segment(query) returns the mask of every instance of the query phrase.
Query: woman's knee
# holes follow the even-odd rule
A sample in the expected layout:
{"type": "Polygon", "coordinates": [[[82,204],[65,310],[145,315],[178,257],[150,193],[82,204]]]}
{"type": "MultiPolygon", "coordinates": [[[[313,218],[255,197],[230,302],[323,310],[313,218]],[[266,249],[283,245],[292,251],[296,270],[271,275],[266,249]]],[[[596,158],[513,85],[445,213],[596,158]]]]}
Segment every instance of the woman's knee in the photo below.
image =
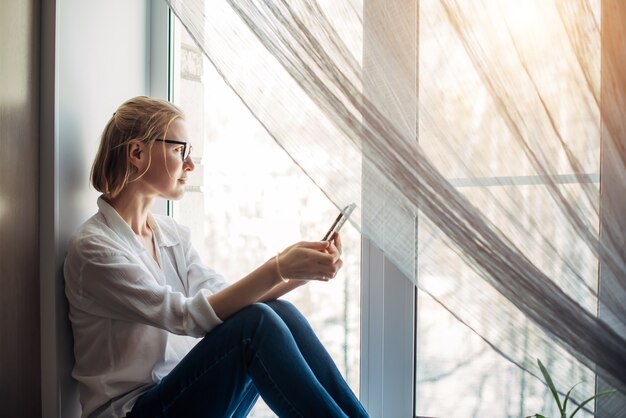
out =
{"type": "Polygon", "coordinates": [[[277,338],[292,338],[290,329],[280,316],[270,307],[263,303],[255,303],[244,308],[243,326],[245,339],[248,339],[256,344],[262,344],[267,340],[275,342],[277,338]]]}
{"type": "Polygon", "coordinates": [[[296,314],[300,315],[300,313],[296,306],[292,303],[286,300],[281,299],[277,299],[266,303],[269,306],[280,315],[287,314],[292,314],[290,315],[296,314]]]}
{"type": "Polygon", "coordinates": [[[295,305],[288,301],[284,300],[275,300],[267,303],[282,319],[290,328],[297,326],[299,327],[304,325],[310,327],[306,319],[298,309],[295,305]]]}
{"type": "Polygon", "coordinates": [[[243,312],[246,317],[245,321],[248,323],[253,323],[258,325],[256,326],[283,326],[284,324],[282,320],[278,314],[270,307],[263,303],[255,303],[244,308],[243,312]]]}

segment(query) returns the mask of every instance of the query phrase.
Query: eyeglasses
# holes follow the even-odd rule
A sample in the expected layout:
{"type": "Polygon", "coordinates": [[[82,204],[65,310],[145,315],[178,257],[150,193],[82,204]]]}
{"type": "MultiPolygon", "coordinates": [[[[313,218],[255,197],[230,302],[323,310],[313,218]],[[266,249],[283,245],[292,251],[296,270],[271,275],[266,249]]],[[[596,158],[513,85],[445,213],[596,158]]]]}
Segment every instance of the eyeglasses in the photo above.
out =
{"type": "Polygon", "coordinates": [[[181,141],[171,140],[159,138],[157,138],[153,140],[155,141],[162,142],[170,144],[183,145],[183,148],[181,154],[182,159],[183,163],[189,158],[193,147],[190,143],[181,141]]]}

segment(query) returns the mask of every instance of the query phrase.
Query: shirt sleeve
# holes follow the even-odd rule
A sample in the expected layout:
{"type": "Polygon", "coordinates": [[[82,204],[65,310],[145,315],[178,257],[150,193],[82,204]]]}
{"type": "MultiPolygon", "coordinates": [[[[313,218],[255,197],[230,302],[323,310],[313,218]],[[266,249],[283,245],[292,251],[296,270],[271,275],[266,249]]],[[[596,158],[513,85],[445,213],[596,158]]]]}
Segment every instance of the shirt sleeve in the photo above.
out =
{"type": "Polygon", "coordinates": [[[186,255],[188,266],[189,291],[192,295],[203,289],[207,289],[211,291],[211,293],[216,293],[224,289],[229,286],[222,276],[202,263],[196,250],[191,245],[186,255]]]}
{"type": "Polygon", "coordinates": [[[208,300],[210,290],[202,289],[188,297],[181,293],[173,291],[170,286],[158,283],[156,278],[130,257],[122,254],[116,255],[111,254],[84,259],[78,272],[68,272],[77,282],[69,284],[73,289],[75,298],[80,308],[92,314],[114,319],[138,322],[157,327],[176,334],[202,337],[222,322],[215,313],[208,300]]]}
{"type": "Polygon", "coordinates": [[[198,253],[191,243],[189,228],[178,225],[182,245],[184,250],[187,267],[187,274],[189,286],[189,294],[192,295],[203,289],[208,289],[212,293],[216,293],[224,289],[229,286],[222,275],[219,274],[214,270],[203,263],[198,253]]]}

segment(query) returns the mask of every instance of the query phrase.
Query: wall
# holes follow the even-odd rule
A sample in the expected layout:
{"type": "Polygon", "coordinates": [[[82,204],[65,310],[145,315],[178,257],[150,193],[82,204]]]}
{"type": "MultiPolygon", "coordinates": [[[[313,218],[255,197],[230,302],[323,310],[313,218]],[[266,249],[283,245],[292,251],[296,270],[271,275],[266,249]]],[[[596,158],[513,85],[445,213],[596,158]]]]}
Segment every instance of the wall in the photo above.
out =
{"type": "Polygon", "coordinates": [[[39,270],[37,262],[39,245],[38,202],[39,113],[39,1],[8,0],[0,2],[0,62],[2,66],[0,81],[0,284],[0,381],[0,406],[3,416],[19,416],[23,417],[40,416],[41,412],[39,398],[40,387],[39,336],[39,270]]]}
{"type": "Polygon", "coordinates": [[[159,2],[112,0],[85,1],[75,0],[58,0],[42,2],[42,38],[40,202],[41,244],[40,252],[41,314],[41,396],[43,416],[69,418],[79,416],[80,412],[76,382],[71,379],[72,358],[72,341],[63,289],[62,266],[69,238],[76,227],[95,212],[97,194],[88,184],[89,171],[103,127],[119,104],[132,96],[150,94],[151,55],[148,41],[151,29],[150,20],[152,5],[159,2]]]}

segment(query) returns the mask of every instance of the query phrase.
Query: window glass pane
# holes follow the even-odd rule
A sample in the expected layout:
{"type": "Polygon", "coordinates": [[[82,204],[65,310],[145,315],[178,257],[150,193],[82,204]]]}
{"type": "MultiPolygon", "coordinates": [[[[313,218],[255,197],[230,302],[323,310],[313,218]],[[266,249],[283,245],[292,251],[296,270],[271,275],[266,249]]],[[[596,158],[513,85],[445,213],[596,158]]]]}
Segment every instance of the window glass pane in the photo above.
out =
{"type": "MultiPolygon", "coordinates": [[[[593,311],[595,300],[585,300],[576,293],[582,286],[596,287],[598,274],[597,259],[564,219],[530,161],[503,117],[496,117],[498,102],[470,58],[467,45],[461,42],[440,1],[421,0],[419,13],[420,145],[446,177],[529,259],[582,305],[593,311]],[[580,288],[560,281],[574,271],[580,278],[580,288]],[[505,179],[508,186],[497,184],[505,179]]],[[[537,413],[558,416],[553,399],[546,386],[504,358],[436,301],[446,302],[446,295],[471,290],[472,297],[492,290],[456,252],[450,249],[441,233],[420,216],[418,238],[418,281],[428,281],[434,298],[419,291],[416,360],[416,412],[417,416],[458,417],[522,417],[537,413]]],[[[597,183],[599,170],[600,116],[589,110],[589,93],[578,89],[582,75],[571,62],[574,57],[556,48],[565,35],[555,5],[547,2],[525,2],[502,0],[476,9],[476,14],[499,16],[502,21],[493,22],[494,26],[502,25],[502,39],[492,39],[493,44],[512,42],[508,36],[515,36],[519,54],[527,58],[528,74],[524,74],[514,52],[501,58],[499,71],[512,74],[511,86],[530,74],[553,119],[554,126],[566,141],[572,156],[578,160],[581,171],[597,183]]],[[[591,225],[597,225],[598,187],[576,183],[567,157],[560,147],[542,149],[556,174],[566,176],[569,181],[559,186],[560,191],[591,225]]],[[[467,304],[451,308],[456,313],[465,312],[478,322],[470,325],[486,338],[509,342],[525,354],[531,338],[523,318],[511,318],[510,335],[494,335],[497,329],[489,324],[504,319],[492,317],[497,307],[487,306],[467,296],[467,304]]],[[[572,386],[582,380],[593,386],[585,377],[587,372],[573,365],[570,371],[572,386]]],[[[536,101],[537,90],[530,88],[519,92],[519,100],[523,103],[536,101]]],[[[529,107],[526,130],[533,132],[533,117],[541,113],[529,107]]],[[[599,63],[589,56],[588,63],[594,77],[599,76],[599,63]]],[[[590,50],[599,50],[599,39],[588,39],[590,50]]],[[[597,14],[600,4],[593,0],[590,4],[597,14]]],[[[475,5],[469,2],[459,7],[471,10],[475,5]]],[[[545,364],[550,364],[551,358],[541,358],[545,364]]],[[[580,417],[591,416],[579,411],[580,417]]]]}
{"type": "MultiPolygon", "coordinates": [[[[422,292],[418,292],[416,407],[418,416],[447,416],[464,417],[485,416],[524,417],[538,412],[557,416],[552,396],[546,386],[501,356],[474,332],[463,324],[437,301],[454,309],[455,313],[477,320],[469,325],[481,335],[498,340],[505,340],[521,352],[526,352],[533,342],[528,323],[522,315],[507,318],[511,324],[508,335],[495,335],[504,317],[493,313],[499,309],[489,304],[493,300],[495,291],[450,247],[444,237],[424,218],[419,218],[419,280],[426,283],[437,300],[422,292]],[[452,305],[452,295],[461,305],[452,305]],[[452,393],[455,402],[447,402],[452,393]],[[477,295],[482,295],[485,301],[477,300],[477,295]]],[[[541,223],[545,236],[556,238],[551,242],[560,258],[551,258],[543,249],[543,237],[531,232],[520,241],[520,235],[510,235],[516,245],[538,267],[558,283],[574,269],[588,286],[597,286],[598,268],[597,260],[588,247],[578,241],[569,224],[564,224],[543,185],[507,187],[471,187],[460,189],[472,203],[482,208],[502,231],[514,230],[509,212],[515,210],[523,214],[521,221],[528,225],[541,223]],[[502,207],[487,207],[494,201],[504,202],[502,207]],[[518,192],[520,201],[511,200],[518,192]],[[519,210],[525,205],[533,210],[519,210]]],[[[581,287],[564,285],[563,290],[589,309],[594,309],[595,300],[585,300],[581,287]]],[[[573,365],[568,372],[573,384],[584,381],[593,388],[593,380],[589,381],[588,372],[579,365],[573,365]]],[[[575,184],[561,186],[573,195],[580,194],[582,186],[575,184]]],[[[541,359],[547,366],[560,353],[556,350],[541,359]]]]}
{"type": "MultiPolygon", "coordinates": [[[[197,164],[184,198],[173,203],[173,216],[179,222],[191,228],[193,243],[205,262],[232,282],[241,278],[287,246],[301,240],[312,241],[321,239],[339,212],[273,140],[223,81],[187,34],[183,27],[176,20],[174,42],[174,102],[185,110],[193,146],[192,159],[197,164]]],[[[330,283],[311,282],[284,297],[297,305],[307,318],[355,393],[359,390],[360,235],[351,225],[347,224],[342,230],[344,268],[330,283]]],[[[255,417],[275,416],[260,400],[250,416],[255,417]]]]}

